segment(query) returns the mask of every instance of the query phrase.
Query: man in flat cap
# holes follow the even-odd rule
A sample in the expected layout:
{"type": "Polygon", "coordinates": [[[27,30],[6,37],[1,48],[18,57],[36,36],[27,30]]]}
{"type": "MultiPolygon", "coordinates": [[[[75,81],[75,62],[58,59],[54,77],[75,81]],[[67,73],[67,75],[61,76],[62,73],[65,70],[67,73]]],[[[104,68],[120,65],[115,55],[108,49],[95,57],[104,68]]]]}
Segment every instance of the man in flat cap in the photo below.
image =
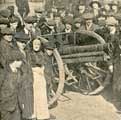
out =
{"type": "Polygon", "coordinates": [[[25,29],[26,33],[30,36],[31,40],[35,39],[37,36],[41,35],[41,31],[40,30],[37,26],[37,24],[36,26],[37,20],[35,16],[30,16],[26,17],[24,21],[25,21],[26,25],[25,24],[25,29]]]}
{"type": "Polygon", "coordinates": [[[99,26],[95,24],[94,24],[93,20],[94,22],[94,15],[92,11],[89,11],[85,12],[84,16],[83,14],[84,24],[81,28],[82,30],[95,31],[97,30],[95,29],[99,29],[99,26]]]}

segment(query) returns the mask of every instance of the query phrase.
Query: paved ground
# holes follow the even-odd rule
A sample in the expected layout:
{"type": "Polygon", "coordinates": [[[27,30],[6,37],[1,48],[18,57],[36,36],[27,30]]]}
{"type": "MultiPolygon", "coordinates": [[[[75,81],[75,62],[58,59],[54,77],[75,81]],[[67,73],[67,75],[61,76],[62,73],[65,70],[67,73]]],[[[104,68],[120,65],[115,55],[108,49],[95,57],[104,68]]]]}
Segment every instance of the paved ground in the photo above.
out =
{"type": "MultiPolygon", "coordinates": [[[[117,114],[116,113],[116,109],[112,103],[108,101],[106,101],[107,99],[100,95],[98,96],[85,96],[78,93],[71,92],[67,92],[65,95],[69,97],[71,100],[63,102],[65,101],[62,101],[67,99],[61,96],[58,106],[54,109],[51,110],[51,113],[57,116],[57,120],[121,120],[117,114]]],[[[33,12],[33,8],[37,8],[38,6],[42,6],[38,3],[30,3],[31,12],[33,12]]],[[[6,7],[7,5],[3,4],[5,5],[0,5],[0,7],[6,7]]]]}
{"type": "Polygon", "coordinates": [[[67,98],[61,97],[60,99],[58,107],[54,108],[56,109],[51,110],[52,114],[56,115],[57,119],[58,120],[120,120],[118,114],[116,114],[116,108],[109,102],[104,99],[101,95],[97,96],[85,96],[78,93],[70,92],[69,92],[64,95],[68,96],[72,100],[63,102],[61,101],[67,98]]]}

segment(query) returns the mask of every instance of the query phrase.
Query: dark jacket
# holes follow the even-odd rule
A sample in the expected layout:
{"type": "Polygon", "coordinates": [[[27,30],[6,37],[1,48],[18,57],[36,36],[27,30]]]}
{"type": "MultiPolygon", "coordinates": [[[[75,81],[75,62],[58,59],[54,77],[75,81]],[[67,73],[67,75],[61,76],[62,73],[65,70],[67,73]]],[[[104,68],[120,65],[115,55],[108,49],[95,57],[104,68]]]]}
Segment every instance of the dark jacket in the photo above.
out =
{"type": "Polygon", "coordinates": [[[121,68],[121,55],[120,57],[121,51],[120,47],[121,43],[121,37],[120,33],[121,34],[119,30],[118,29],[114,35],[109,34],[109,32],[107,29],[107,33],[105,30],[104,38],[106,41],[106,42],[110,44],[110,45],[108,53],[110,55],[111,59],[109,62],[113,65],[113,90],[116,95],[118,94],[118,95],[121,95],[121,94],[119,94],[121,92],[121,72],[120,74],[121,68]]]}
{"type": "Polygon", "coordinates": [[[14,111],[18,102],[17,98],[18,90],[18,85],[19,79],[18,79],[20,75],[20,72],[15,73],[14,74],[10,68],[10,63],[14,62],[16,60],[21,60],[22,57],[19,51],[17,50],[19,49],[14,48],[12,44],[8,43],[6,40],[2,39],[1,42],[0,47],[1,45],[1,62],[2,68],[1,73],[3,73],[1,80],[1,86],[0,90],[1,88],[0,95],[0,108],[1,110],[12,111],[10,112],[14,111]]]}
{"type": "Polygon", "coordinates": [[[22,53],[23,59],[23,63],[20,70],[21,71],[20,80],[18,91],[19,91],[18,96],[19,94],[18,98],[19,100],[19,104],[22,111],[22,114],[23,118],[28,118],[32,116],[33,112],[33,101],[34,103],[33,98],[33,77],[32,68],[30,62],[30,51],[27,50],[26,53],[26,58],[22,53]]]}
{"type": "Polygon", "coordinates": [[[65,29],[63,32],[66,34],[63,34],[62,38],[63,42],[63,45],[73,45],[74,43],[74,38],[73,31],[72,31],[69,33],[65,33],[65,29]]]}
{"type": "Polygon", "coordinates": [[[32,49],[30,56],[31,56],[31,66],[34,67],[40,67],[44,66],[45,62],[44,57],[44,53],[42,51],[36,52],[35,53],[32,49]]]}
{"type": "Polygon", "coordinates": [[[28,54],[27,53],[27,57],[25,58],[18,48],[12,45],[6,41],[4,40],[2,40],[1,43],[1,50],[2,54],[1,61],[3,68],[5,74],[4,74],[3,78],[3,82],[1,87],[0,96],[0,106],[1,110],[12,111],[10,112],[14,111],[18,103],[19,103],[20,109],[21,109],[23,118],[27,118],[31,116],[33,112],[33,79],[31,67],[29,63],[28,56],[28,54]],[[17,73],[12,72],[12,71],[10,68],[9,64],[15,61],[22,61],[22,65],[21,68],[19,68],[17,73]]]}
{"type": "Polygon", "coordinates": [[[93,23],[91,27],[88,29],[87,29],[85,24],[81,26],[81,30],[84,30],[95,31],[100,28],[99,26],[93,23]]]}

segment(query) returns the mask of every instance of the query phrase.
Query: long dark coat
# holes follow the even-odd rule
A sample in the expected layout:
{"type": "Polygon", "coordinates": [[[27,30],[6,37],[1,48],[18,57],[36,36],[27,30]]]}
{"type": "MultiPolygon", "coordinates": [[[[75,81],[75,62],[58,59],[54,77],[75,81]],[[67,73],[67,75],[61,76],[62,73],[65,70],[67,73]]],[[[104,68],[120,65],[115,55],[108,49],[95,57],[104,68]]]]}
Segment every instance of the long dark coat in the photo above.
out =
{"type": "Polygon", "coordinates": [[[0,98],[0,109],[2,110],[11,112],[15,110],[18,102],[17,99],[18,90],[17,90],[19,78],[20,74],[19,72],[15,73],[12,72],[9,65],[16,60],[21,60],[22,56],[21,58],[20,52],[16,49],[9,43],[5,40],[2,39],[1,42],[0,47],[1,45],[1,63],[2,67],[1,71],[2,75],[1,79],[0,98]]]}
{"type": "Polygon", "coordinates": [[[109,56],[110,54],[111,60],[109,61],[109,65],[112,64],[113,66],[113,78],[112,83],[114,94],[115,96],[116,94],[116,97],[120,98],[121,94],[120,95],[121,89],[121,55],[120,57],[121,51],[120,47],[121,41],[121,37],[120,33],[121,34],[119,30],[117,30],[117,32],[113,35],[109,34],[109,33],[108,29],[103,29],[101,32],[101,36],[104,38],[107,43],[110,43],[110,50],[108,52],[109,56]]]}
{"type": "Polygon", "coordinates": [[[26,51],[26,58],[22,53],[23,59],[23,63],[20,70],[21,73],[20,78],[20,82],[18,86],[19,86],[18,91],[18,96],[19,94],[18,98],[20,107],[22,111],[22,117],[24,118],[28,118],[32,116],[33,112],[33,101],[34,103],[33,98],[33,79],[32,68],[30,64],[30,54],[28,52],[30,51],[26,51]]]}
{"type": "Polygon", "coordinates": [[[111,36],[112,50],[112,62],[114,67],[113,80],[113,87],[114,93],[121,92],[121,55],[120,57],[121,51],[120,47],[121,41],[121,37],[119,32],[117,33],[113,36],[111,36]]]}
{"type": "Polygon", "coordinates": [[[1,88],[1,93],[0,91],[1,97],[0,95],[1,103],[0,102],[1,107],[0,108],[7,111],[11,111],[11,112],[15,110],[15,109],[18,104],[18,102],[22,113],[22,117],[25,118],[27,118],[31,116],[33,112],[33,79],[31,67],[29,63],[28,56],[28,54],[26,59],[17,47],[16,48],[10,45],[4,40],[2,42],[1,40],[2,52],[2,64],[4,68],[4,72],[5,74],[3,80],[4,78],[1,88]],[[16,60],[23,62],[21,67],[18,71],[17,73],[13,73],[10,68],[9,65],[11,63],[16,60]]]}

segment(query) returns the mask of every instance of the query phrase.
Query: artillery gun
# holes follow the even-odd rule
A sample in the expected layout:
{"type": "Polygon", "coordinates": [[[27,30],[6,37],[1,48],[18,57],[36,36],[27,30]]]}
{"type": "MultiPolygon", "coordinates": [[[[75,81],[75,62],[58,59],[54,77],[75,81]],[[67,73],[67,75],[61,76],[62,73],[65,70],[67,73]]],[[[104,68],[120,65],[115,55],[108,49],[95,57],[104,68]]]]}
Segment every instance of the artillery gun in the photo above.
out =
{"type": "MultiPolygon", "coordinates": [[[[94,32],[90,31],[85,31],[83,30],[77,33],[73,33],[74,38],[73,43],[74,44],[68,44],[64,45],[63,42],[60,48],[54,50],[54,55],[56,59],[56,62],[54,59],[53,66],[55,74],[55,80],[57,81],[58,85],[59,86],[55,89],[57,90],[52,90],[54,95],[54,96],[50,102],[50,104],[53,104],[60,96],[63,93],[64,85],[70,87],[70,88],[75,90],[84,94],[89,94],[96,90],[98,92],[99,92],[103,89],[101,88],[100,90],[100,88],[106,77],[108,69],[107,58],[109,58],[106,52],[108,51],[109,45],[109,44],[104,42],[106,41],[100,36],[94,32]],[[91,39],[89,39],[89,42],[85,40],[85,41],[80,44],[77,43],[78,39],[81,41],[81,35],[91,37],[91,39]],[[75,37],[78,35],[78,38],[75,37]]],[[[58,35],[66,35],[66,33],[59,33],[58,35]]],[[[55,37],[55,35],[57,36],[57,34],[54,34],[55,37]]]]}

